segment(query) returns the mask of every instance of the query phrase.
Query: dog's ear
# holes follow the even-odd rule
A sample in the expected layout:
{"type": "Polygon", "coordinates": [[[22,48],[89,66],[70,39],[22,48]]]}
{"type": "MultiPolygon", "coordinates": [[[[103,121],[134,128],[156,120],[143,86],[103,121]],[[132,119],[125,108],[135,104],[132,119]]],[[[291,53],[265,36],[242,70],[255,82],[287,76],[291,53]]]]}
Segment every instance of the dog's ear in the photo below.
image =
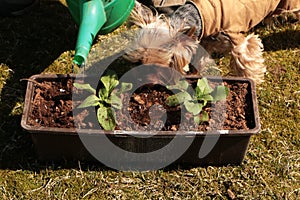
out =
{"type": "Polygon", "coordinates": [[[157,15],[159,14],[154,10],[152,10],[148,7],[136,1],[135,2],[135,6],[133,10],[131,11],[130,20],[133,23],[142,28],[143,28],[150,24],[157,22],[161,17],[161,15],[157,15]]]}
{"type": "Polygon", "coordinates": [[[170,48],[173,55],[172,63],[171,64],[173,68],[174,68],[183,74],[185,74],[189,71],[188,66],[191,61],[193,56],[196,52],[198,47],[199,42],[193,38],[193,34],[192,32],[193,30],[191,29],[189,34],[184,34],[180,32],[178,32],[176,36],[175,36],[170,48]]]}
{"type": "Polygon", "coordinates": [[[187,36],[190,37],[195,37],[196,27],[194,26],[190,28],[186,33],[187,36]]]}
{"type": "Polygon", "coordinates": [[[195,26],[191,27],[185,27],[183,25],[181,29],[180,27],[177,31],[176,29],[177,32],[185,35],[190,38],[196,40],[194,41],[198,41],[198,38],[196,34],[196,28],[195,26]]]}

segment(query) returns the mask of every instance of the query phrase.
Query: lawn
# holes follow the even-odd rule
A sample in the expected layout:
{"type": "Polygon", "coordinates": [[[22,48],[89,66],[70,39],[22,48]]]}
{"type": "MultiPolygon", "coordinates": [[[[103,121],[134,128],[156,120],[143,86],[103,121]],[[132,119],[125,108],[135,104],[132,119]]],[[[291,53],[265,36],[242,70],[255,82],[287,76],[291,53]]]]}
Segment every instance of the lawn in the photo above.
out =
{"type": "MultiPolygon", "coordinates": [[[[63,1],[42,0],[39,6],[31,13],[18,17],[0,18],[0,159],[0,199],[229,199],[233,197],[240,199],[300,199],[300,193],[300,55],[300,25],[295,23],[292,18],[279,18],[273,26],[260,25],[252,31],[260,34],[265,46],[265,51],[264,55],[268,69],[264,83],[257,86],[258,98],[262,129],[260,133],[251,138],[249,149],[242,164],[237,166],[178,168],[145,172],[125,172],[112,170],[92,164],[81,162],[43,163],[38,160],[29,134],[21,128],[20,123],[25,94],[26,82],[19,80],[40,73],[68,73],[72,71],[71,64],[78,30],[63,1]]],[[[127,28],[123,26],[111,34],[97,37],[93,49],[94,54],[98,54],[98,60],[102,56],[109,55],[111,49],[104,46],[116,42],[110,38],[119,34],[127,28]]],[[[221,57],[217,61],[225,76],[227,73],[228,57],[221,57]]]]}

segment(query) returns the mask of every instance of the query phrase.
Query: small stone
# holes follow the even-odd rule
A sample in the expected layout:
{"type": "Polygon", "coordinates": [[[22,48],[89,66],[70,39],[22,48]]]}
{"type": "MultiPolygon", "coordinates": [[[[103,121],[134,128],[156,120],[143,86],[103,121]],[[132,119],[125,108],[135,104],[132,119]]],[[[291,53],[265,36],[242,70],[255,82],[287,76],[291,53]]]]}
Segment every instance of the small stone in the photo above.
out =
{"type": "Polygon", "coordinates": [[[229,189],[228,188],[227,192],[230,199],[235,199],[236,197],[234,193],[229,189]]]}
{"type": "Polygon", "coordinates": [[[170,129],[172,130],[170,131],[177,131],[177,129],[176,125],[172,125],[170,129]]]}
{"type": "Polygon", "coordinates": [[[145,103],[144,99],[143,101],[139,95],[135,95],[137,96],[134,96],[134,100],[138,103],[140,104],[144,104],[145,103]]]}

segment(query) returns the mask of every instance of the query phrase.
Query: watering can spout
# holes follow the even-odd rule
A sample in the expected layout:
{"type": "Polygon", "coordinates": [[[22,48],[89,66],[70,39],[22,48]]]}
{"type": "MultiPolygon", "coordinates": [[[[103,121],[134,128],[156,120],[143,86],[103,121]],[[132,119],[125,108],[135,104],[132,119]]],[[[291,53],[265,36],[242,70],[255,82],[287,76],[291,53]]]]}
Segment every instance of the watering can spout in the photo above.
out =
{"type": "Polygon", "coordinates": [[[79,30],[75,50],[75,55],[73,61],[73,63],[79,66],[86,62],[88,55],[94,39],[98,33],[103,34],[109,33],[119,26],[126,20],[130,13],[134,5],[134,0],[66,0],[69,10],[76,23],[79,25],[79,30]]]}
{"type": "Polygon", "coordinates": [[[81,65],[85,62],[89,53],[91,46],[96,35],[99,31],[106,21],[106,16],[103,3],[101,0],[67,0],[68,7],[72,15],[75,20],[79,25],[79,30],[76,44],[74,60],[73,61],[74,64],[81,65]]]}

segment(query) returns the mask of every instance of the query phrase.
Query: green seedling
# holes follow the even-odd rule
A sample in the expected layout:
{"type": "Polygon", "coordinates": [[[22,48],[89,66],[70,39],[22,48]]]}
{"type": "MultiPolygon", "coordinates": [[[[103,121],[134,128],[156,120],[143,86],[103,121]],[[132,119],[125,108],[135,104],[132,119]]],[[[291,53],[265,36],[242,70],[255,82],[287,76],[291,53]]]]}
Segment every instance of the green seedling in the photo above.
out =
{"type": "Polygon", "coordinates": [[[225,100],[228,95],[229,90],[226,86],[218,85],[214,89],[208,84],[208,80],[205,78],[201,78],[203,79],[198,79],[197,85],[196,85],[194,94],[192,95],[188,92],[189,84],[186,80],[182,80],[178,81],[175,85],[167,86],[168,89],[173,90],[179,90],[179,92],[167,98],[167,104],[170,106],[184,105],[187,111],[193,114],[195,123],[199,124],[205,121],[209,121],[209,116],[207,112],[202,109],[207,105],[208,102],[216,102],[221,100],[225,100]]]}
{"type": "Polygon", "coordinates": [[[122,109],[122,101],[120,97],[121,93],[128,91],[132,89],[132,84],[130,83],[119,83],[117,76],[114,72],[108,72],[107,75],[101,77],[100,79],[104,87],[100,88],[98,92],[89,84],[84,84],[74,83],[74,86],[78,89],[84,89],[92,94],[85,99],[77,108],[84,108],[93,106],[97,106],[97,117],[100,124],[104,130],[114,130],[116,126],[115,113],[112,107],[116,109],[122,109]],[[120,84],[120,89],[114,89],[120,84]]]}

